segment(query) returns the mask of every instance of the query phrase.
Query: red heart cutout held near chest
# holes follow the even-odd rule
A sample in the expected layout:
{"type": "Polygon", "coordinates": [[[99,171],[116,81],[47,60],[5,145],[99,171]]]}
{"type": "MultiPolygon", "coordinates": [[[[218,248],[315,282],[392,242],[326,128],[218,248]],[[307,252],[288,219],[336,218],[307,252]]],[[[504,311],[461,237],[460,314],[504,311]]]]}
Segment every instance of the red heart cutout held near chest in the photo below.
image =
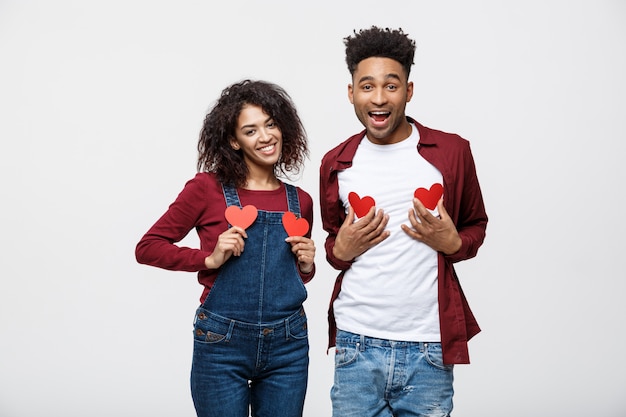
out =
{"type": "Polygon", "coordinates": [[[414,193],[414,197],[420,200],[424,206],[430,210],[434,210],[443,194],[443,187],[440,183],[436,183],[431,186],[429,190],[422,188],[417,188],[414,193]]]}
{"type": "Polygon", "coordinates": [[[349,192],[348,199],[351,206],[352,206],[357,217],[364,217],[369,211],[371,207],[375,206],[375,200],[369,196],[364,196],[362,199],[356,192],[349,192]]]}
{"type": "Polygon", "coordinates": [[[225,213],[226,220],[233,226],[237,226],[245,229],[253,224],[257,217],[258,212],[256,207],[252,205],[248,205],[242,208],[235,205],[233,205],[226,208],[225,213]]]}
{"type": "Polygon", "coordinates": [[[297,218],[293,212],[286,212],[283,214],[282,221],[283,225],[289,237],[290,236],[305,236],[309,229],[309,225],[308,221],[304,218],[297,218]]]}

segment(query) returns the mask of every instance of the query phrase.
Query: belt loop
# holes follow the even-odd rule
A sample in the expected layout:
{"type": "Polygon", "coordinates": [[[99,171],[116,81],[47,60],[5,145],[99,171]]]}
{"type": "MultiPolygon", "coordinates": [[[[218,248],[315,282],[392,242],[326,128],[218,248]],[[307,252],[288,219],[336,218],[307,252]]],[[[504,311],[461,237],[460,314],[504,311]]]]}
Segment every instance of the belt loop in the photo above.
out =
{"type": "Polygon", "coordinates": [[[232,336],[233,331],[235,322],[235,320],[231,320],[230,323],[229,328],[226,335],[226,342],[229,342],[232,336]]]}
{"type": "Polygon", "coordinates": [[[290,318],[288,318],[284,320],[285,326],[285,339],[288,340],[290,335],[290,318]]]}
{"type": "Polygon", "coordinates": [[[359,349],[361,352],[365,351],[365,337],[362,333],[360,336],[360,344],[359,349]]]}

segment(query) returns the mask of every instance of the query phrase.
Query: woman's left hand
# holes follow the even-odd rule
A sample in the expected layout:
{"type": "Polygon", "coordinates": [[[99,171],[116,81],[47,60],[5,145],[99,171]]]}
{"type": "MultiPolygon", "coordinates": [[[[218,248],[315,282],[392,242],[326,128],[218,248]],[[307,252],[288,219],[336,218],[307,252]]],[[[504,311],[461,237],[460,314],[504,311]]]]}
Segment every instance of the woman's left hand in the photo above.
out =
{"type": "Polygon", "coordinates": [[[306,274],[312,271],[313,267],[316,247],[313,240],[309,238],[300,236],[291,236],[284,240],[291,244],[292,251],[296,257],[300,271],[306,274]]]}

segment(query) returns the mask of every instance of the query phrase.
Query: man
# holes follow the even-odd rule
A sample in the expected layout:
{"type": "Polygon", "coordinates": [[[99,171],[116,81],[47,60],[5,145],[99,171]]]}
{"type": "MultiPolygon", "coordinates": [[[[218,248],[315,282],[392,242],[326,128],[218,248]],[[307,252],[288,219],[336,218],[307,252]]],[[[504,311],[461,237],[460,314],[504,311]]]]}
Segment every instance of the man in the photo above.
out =
{"type": "Polygon", "coordinates": [[[413,83],[408,81],[416,44],[401,30],[380,29],[375,26],[345,38],[346,61],[353,80],[348,89],[348,97],[365,129],[328,152],[322,160],[320,170],[320,199],[323,227],[328,234],[325,244],[327,261],[339,271],[329,309],[329,347],[335,346],[335,376],[331,394],[334,417],[449,416],[452,409],[454,364],[469,363],[467,343],[480,329],[467,303],[452,264],[475,256],[485,237],[487,219],[469,142],[459,136],[427,128],[405,114],[405,108],[413,94],[413,83]]]}

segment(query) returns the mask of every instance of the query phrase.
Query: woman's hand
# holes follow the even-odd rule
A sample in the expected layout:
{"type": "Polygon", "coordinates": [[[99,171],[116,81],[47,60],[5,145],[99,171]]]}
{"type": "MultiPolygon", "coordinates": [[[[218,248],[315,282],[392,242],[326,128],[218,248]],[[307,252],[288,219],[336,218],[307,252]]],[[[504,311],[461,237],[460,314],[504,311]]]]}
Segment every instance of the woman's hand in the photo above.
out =
{"type": "Polygon", "coordinates": [[[300,271],[306,274],[310,273],[313,269],[315,253],[316,248],[313,240],[307,237],[295,236],[291,236],[284,240],[291,244],[292,251],[296,257],[300,271]]]}
{"type": "Polygon", "coordinates": [[[232,256],[240,256],[244,249],[245,243],[243,238],[248,238],[244,228],[233,226],[226,231],[219,235],[217,243],[212,254],[204,259],[207,269],[216,269],[220,267],[232,256]]]}

